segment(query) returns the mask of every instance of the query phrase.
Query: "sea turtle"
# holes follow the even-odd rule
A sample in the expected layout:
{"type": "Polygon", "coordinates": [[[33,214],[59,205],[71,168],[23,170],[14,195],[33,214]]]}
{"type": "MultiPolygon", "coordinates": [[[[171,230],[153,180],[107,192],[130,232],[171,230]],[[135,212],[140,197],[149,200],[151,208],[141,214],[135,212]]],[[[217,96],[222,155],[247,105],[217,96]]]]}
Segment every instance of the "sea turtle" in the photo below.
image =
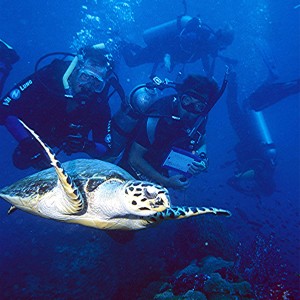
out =
{"type": "Polygon", "coordinates": [[[0,197],[12,204],[12,208],[17,208],[39,216],[55,220],[83,225],[105,230],[138,230],[143,229],[167,219],[178,219],[205,214],[212,214],[229,216],[230,212],[222,209],[199,207],[185,207],[171,206],[167,189],[151,182],[138,181],[121,168],[111,163],[93,159],[79,159],[60,164],[49,147],[42,142],[38,135],[29,128],[22,122],[23,124],[39,142],[49,157],[53,167],[24,178],[11,185],[0,190],[0,197]]]}

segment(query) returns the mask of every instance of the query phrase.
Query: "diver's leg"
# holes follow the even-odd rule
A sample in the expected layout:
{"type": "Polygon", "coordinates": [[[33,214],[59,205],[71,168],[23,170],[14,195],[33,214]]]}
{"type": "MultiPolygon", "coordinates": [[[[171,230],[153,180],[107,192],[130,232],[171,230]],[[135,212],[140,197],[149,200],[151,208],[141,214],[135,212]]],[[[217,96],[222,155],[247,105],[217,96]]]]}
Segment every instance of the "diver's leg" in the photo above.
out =
{"type": "Polygon", "coordinates": [[[300,92],[300,79],[287,82],[272,83],[272,84],[265,83],[258,88],[255,92],[251,94],[247,100],[250,108],[256,111],[260,111],[292,95],[300,92]]]}
{"type": "Polygon", "coordinates": [[[139,65],[142,64],[142,63],[139,58],[140,54],[143,50],[143,48],[135,44],[123,41],[120,46],[120,52],[122,55],[124,59],[126,64],[130,67],[134,67],[139,65]]]}
{"type": "Polygon", "coordinates": [[[139,46],[135,44],[123,42],[123,46],[120,47],[120,52],[123,56],[126,63],[129,67],[133,67],[149,63],[158,63],[163,62],[163,58],[164,54],[159,51],[156,47],[150,46],[144,47],[144,48],[139,46]]]}

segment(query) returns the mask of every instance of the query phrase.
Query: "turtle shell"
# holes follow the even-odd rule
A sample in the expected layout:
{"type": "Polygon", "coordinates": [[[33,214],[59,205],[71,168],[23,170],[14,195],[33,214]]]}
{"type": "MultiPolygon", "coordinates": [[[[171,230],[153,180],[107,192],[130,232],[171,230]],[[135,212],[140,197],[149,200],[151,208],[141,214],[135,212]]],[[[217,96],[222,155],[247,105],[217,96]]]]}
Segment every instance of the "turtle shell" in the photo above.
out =
{"type": "MultiPolygon", "coordinates": [[[[122,182],[133,179],[133,177],[121,168],[113,164],[99,160],[87,159],[78,159],[63,163],[62,166],[65,169],[82,193],[91,192],[101,184],[106,181],[113,178],[120,180],[122,182]]],[[[39,195],[43,195],[53,190],[58,184],[57,174],[53,168],[49,168],[24,178],[7,187],[3,188],[0,192],[2,194],[8,195],[11,197],[30,198],[34,198],[39,195]]]]}

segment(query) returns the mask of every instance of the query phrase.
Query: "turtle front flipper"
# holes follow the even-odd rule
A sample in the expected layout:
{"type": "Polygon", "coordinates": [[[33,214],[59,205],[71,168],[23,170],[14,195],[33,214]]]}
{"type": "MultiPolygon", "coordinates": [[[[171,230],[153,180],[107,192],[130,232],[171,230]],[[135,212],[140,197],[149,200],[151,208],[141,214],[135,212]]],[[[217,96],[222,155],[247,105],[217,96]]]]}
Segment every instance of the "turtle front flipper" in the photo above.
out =
{"type": "Polygon", "coordinates": [[[222,216],[228,216],[226,217],[232,216],[230,212],[226,210],[214,208],[212,207],[208,208],[204,207],[198,207],[178,206],[174,206],[170,208],[167,208],[164,212],[160,212],[156,214],[149,219],[153,222],[167,220],[171,220],[187,218],[204,214],[212,214],[222,216]]]}
{"type": "Polygon", "coordinates": [[[56,159],[55,155],[49,147],[42,141],[38,135],[23,122],[19,120],[23,126],[27,129],[40,144],[43,148],[50,160],[51,164],[54,168],[58,177],[60,183],[66,195],[66,201],[60,207],[62,213],[67,214],[76,214],[82,211],[84,207],[85,203],[83,197],[78,188],[71,178],[67,173],[62,167],[61,163],[56,159]]]}

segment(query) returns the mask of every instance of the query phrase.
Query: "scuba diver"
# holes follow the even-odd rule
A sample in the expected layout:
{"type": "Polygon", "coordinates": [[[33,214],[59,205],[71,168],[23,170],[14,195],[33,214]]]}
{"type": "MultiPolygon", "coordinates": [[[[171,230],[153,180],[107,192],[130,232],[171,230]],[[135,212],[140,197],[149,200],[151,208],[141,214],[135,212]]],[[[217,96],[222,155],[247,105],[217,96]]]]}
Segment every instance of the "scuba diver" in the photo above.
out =
{"type": "Polygon", "coordinates": [[[255,39],[254,44],[267,68],[268,72],[266,80],[240,104],[238,100],[238,83],[234,72],[231,73],[231,77],[228,84],[227,105],[230,122],[238,137],[239,141],[235,148],[236,156],[236,166],[235,175],[228,179],[228,183],[231,187],[242,193],[253,196],[267,196],[274,193],[276,186],[274,179],[274,175],[276,166],[277,152],[263,114],[262,110],[292,95],[300,92],[300,79],[294,80],[287,82],[278,82],[279,75],[273,54],[266,40],[261,37],[255,39]]]}
{"type": "Polygon", "coordinates": [[[236,157],[236,166],[235,175],[230,178],[227,182],[234,189],[247,195],[271,195],[275,190],[274,175],[276,163],[276,149],[263,116],[261,112],[256,112],[250,109],[240,106],[238,100],[238,85],[236,77],[236,73],[232,72],[230,75],[227,91],[227,106],[230,122],[238,137],[239,141],[235,147],[236,157]]]}
{"type": "Polygon", "coordinates": [[[156,101],[158,100],[159,89],[173,88],[173,84],[166,84],[157,77],[155,77],[152,82],[138,85],[130,92],[128,97],[125,98],[120,107],[112,117],[110,129],[111,141],[111,146],[103,159],[113,163],[118,163],[120,159],[121,159],[127,144],[134,136],[135,129],[138,123],[145,115],[150,106],[156,101]]]}
{"type": "Polygon", "coordinates": [[[124,99],[124,92],[118,81],[117,77],[113,71],[113,61],[111,55],[105,50],[105,44],[99,44],[82,48],[76,56],[68,53],[54,53],[46,55],[37,62],[35,72],[17,84],[1,99],[0,112],[0,121],[17,141],[18,145],[13,154],[13,164],[20,169],[25,169],[31,167],[40,170],[50,166],[48,161],[41,148],[19,121],[19,118],[30,127],[52,148],[56,147],[58,152],[63,151],[68,155],[78,152],[83,152],[94,158],[102,158],[109,146],[109,138],[108,131],[111,113],[108,101],[113,92],[117,91],[120,97],[124,99]],[[38,69],[39,63],[49,56],[58,54],[63,55],[63,59],[55,59],[49,64],[38,69]],[[73,60],[66,60],[68,56],[73,56],[73,60]]]}
{"type": "Polygon", "coordinates": [[[265,108],[293,94],[300,92],[300,80],[295,80],[283,83],[274,83],[266,81],[246,99],[239,106],[238,99],[238,85],[235,73],[231,73],[228,86],[227,101],[227,105],[230,122],[238,137],[240,142],[235,146],[236,158],[236,167],[235,174],[226,182],[234,189],[247,195],[256,196],[262,195],[268,196],[274,193],[276,186],[274,178],[277,157],[276,148],[272,139],[261,109],[265,108]]]}
{"type": "Polygon", "coordinates": [[[223,56],[218,53],[231,45],[234,39],[234,33],[230,26],[214,31],[207,25],[202,23],[198,17],[192,17],[184,15],[174,20],[154,27],[144,31],[143,36],[145,42],[148,46],[144,47],[123,41],[120,46],[120,51],[123,56],[126,63],[129,67],[133,67],[148,63],[154,63],[151,76],[154,74],[159,64],[163,63],[168,71],[171,72],[176,64],[180,64],[193,63],[201,59],[205,74],[210,78],[214,75],[215,62],[217,57],[232,65],[238,61],[223,56]]]}
{"type": "Polygon", "coordinates": [[[189,178],[194,175],[206,170],[208,166],[208,159],[206,153],[205,131],[207,120],[207,116],[209,112],[220,97],[226,87],[225,79],[220,92],[215,81],[199,75],[189,75],[182,83],[175,86],[176,93],[157,100],[147,109],[145,114],[137,123],[134,130],[134,135],[130,141],[119,165],[126,170],[137,179],[148,180],[156,182],[166,187],[176,189],[186,189],[189,184],[189,178]]]}

